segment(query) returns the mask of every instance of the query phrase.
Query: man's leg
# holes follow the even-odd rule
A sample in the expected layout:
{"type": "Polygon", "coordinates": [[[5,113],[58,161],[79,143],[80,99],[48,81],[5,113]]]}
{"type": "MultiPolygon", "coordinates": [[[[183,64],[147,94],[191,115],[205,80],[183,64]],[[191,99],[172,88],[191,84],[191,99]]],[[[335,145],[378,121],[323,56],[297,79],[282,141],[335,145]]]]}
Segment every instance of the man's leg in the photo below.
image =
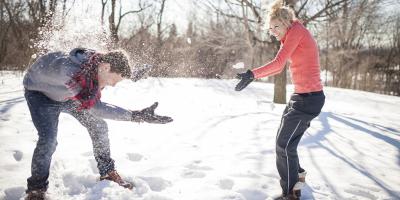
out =
{"type": "Polygon", "coordinates": [[[72,107],[69,107],[65,112],[69,113],[77,119],[88,131],[92,141],[93,149],[94,156],[97,162],[97,166],[99,170],[101,176],[105,176],[110,171],[114,170],[114,161],[110,155],[110,144],[108,136],[108,128],[107,124],[103,119],[97,118],[91,114],[86,110],[79,111],[72,107]]]}
{"type": "MultiPolygon", "coordinates": [[[[97,166],[101,175],[100,180],[109,180],[117,183],[121,186],[129,189],[133,189],[133,184],[122,179],[115,169],[114,164],[114,160],[110,156],[110,144],[108,136],[108,130],[107,123],[102,119],[96,117],[90,113],[86,110],[77,111],[73,106],[66,106],[65,112],[67,112],[74,116],[82,125],[86,127],[92,140],[93,148],[94,155],[97,162],[97,166]]],[[[74,104],[71,102],[67,102],[66,105],[70,104],[70,105],[74,104]]]]}
{"type": "Polygon", "coordinates": [[[27,180],[28,184],[28,188],[27,192],[34,190],[46,190],[48,186],[49,171],[52,155],[56,149],[57,143],[57,137],[58,119],[60,112],[60,103],[52,100],[47,97],[43,94],[39,92],[33,91],[25,91],[25,96],[31,115],[32,121],[37,129],[39,138],[37,142],[36,147],[33,154],[31,166],[31,176],[27,180]]]}

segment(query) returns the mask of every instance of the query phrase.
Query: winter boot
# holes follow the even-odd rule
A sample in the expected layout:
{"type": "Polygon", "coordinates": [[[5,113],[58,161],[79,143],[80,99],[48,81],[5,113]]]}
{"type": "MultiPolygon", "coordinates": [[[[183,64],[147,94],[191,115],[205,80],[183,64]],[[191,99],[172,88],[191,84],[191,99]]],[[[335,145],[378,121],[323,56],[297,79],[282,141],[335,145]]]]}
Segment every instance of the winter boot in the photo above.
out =
{"type": "Polygon", "coordinates": [[[127,181],[123,180],[117,172],[116,170],[113,170],[109,172],[104,176],[101,176],[100,179],[100,181],[105,180],[107,180],[115,182],[121,186],[128,189],[132,189],[134,187],[133,183],[131,183],[127,181]]]}
{"type": "Polygon", "coordinates": [[[302,191],[298,190],[296,191],[292,191],[290,194],[286,195],[282,195],[278,197],[274,198],[274,200],[300,200],[301,192],[302,191]]]}
{"type": "Polygon", "coordinates": [[[275,200],[300,200],[301,194],[301,190],[304,186],[305,183],[303,182],[297,182],[294,186],[291,192],[290,193],[286,195],[282,195],[274,199],[275,200]]]}
{"type": "Polygon", "coordinates": [[[304,183],[305,182],[305,178],[307,173],[308,172],[304,171],[298,174],[299,178],[299,182],[303,182],[304,183]]]}
{"type": "Polygon", "coordinates": [[[35,190],[27,191],[26,194],[25,200],[45,200],[47,199],[45,194],[46,192],[46,190],[44,189],[37,189],[39,190],[35,190]]]}

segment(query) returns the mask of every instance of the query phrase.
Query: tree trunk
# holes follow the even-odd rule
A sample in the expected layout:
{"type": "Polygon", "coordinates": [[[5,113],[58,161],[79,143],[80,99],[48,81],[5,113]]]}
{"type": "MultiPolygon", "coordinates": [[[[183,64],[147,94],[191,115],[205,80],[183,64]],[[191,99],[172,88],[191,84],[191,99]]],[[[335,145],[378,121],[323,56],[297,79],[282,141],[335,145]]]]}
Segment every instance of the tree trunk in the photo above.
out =
{"type": "Polygon", "coordinates": [[[161,47],[162,45],[162,24],[163,16],[165,5],[166,0],[162,0],[161,2],[161,6],[160,11],[157,17],[157,38],[158,46],[161,47]]]}
{"type": "Polygon", "coordinates": [[[109,23],[111,38],[113,43],[117,43],[119,39],[118,37],[115,21],[115,10],[116,0],[111,0],[111,13],[109,17],[109,23]]]}
{"type": "MultiPolygon", "coordinates": [[[[102,1],[102,5],[101,14],[101,24],[103,27],[104,23],[104,18],[106,5],[108,0],[103,1],[103,0],[102,1]]],[[[115,9],[115,4],[114,7],[115,9]]]]}
{"type": "MultiPolygon", "coordinates": [[[[279,74],[275,75],[274,80],[274,103],[285,104],[286,104],[286,90],[287,78],[286,73],[287,71],[286,66],[283,71],[279,74]]],[[[286,0],[284,0],[284,4],[294,9],[294,1],[286,0]]],[[[277,47],[276,50],[275,55],[276,55],[280,47],[280,42],[273,37],[273,41],[276,47],[277,47]]]]}
{"type": "Polygon", "coordinates": [[[287,78],[286,73],[287,71],[286,66],[281,73],[277,75],[274,76],[274,98],[273,102],[275,103],[282,104],[286,104],[286,86],[287,78]]]}

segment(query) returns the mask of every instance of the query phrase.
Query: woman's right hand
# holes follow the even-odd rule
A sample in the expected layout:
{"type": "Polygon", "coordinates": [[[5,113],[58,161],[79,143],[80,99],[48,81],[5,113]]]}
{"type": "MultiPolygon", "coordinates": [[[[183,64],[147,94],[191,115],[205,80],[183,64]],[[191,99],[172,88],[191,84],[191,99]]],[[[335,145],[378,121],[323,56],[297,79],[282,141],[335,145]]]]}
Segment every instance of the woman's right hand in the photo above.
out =
{"type": "Polygon", "coordinates": [[[249,85],[254,79],[254,75],[252,71],[250,70],[245,71],[247,72],[242,73],[238,73],[236,77],[236,78],[241,79],[239,83],[236,85],[235,89],[236,91],[240,91],[249,85]]]}

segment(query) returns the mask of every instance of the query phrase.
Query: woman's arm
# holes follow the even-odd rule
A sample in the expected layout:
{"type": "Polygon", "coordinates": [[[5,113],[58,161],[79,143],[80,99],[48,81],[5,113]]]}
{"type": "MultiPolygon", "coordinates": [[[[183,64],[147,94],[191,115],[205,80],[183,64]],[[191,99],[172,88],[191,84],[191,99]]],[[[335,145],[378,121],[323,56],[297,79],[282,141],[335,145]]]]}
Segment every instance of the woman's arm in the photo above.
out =
{"type": "Polygon", "coordinates": [[[303,26],[299,24],[294,24],[288,31],[285,38],[280,48],[280,49],[274,59],[270,62],[258,68],[252,70],[253,73],[255,78],[260,78],[273,75],[280,73],[283,69],[287,60],[290,58],[294,51],[298,46],[300,42],[304,35],[304,28],[303,26]]]}

